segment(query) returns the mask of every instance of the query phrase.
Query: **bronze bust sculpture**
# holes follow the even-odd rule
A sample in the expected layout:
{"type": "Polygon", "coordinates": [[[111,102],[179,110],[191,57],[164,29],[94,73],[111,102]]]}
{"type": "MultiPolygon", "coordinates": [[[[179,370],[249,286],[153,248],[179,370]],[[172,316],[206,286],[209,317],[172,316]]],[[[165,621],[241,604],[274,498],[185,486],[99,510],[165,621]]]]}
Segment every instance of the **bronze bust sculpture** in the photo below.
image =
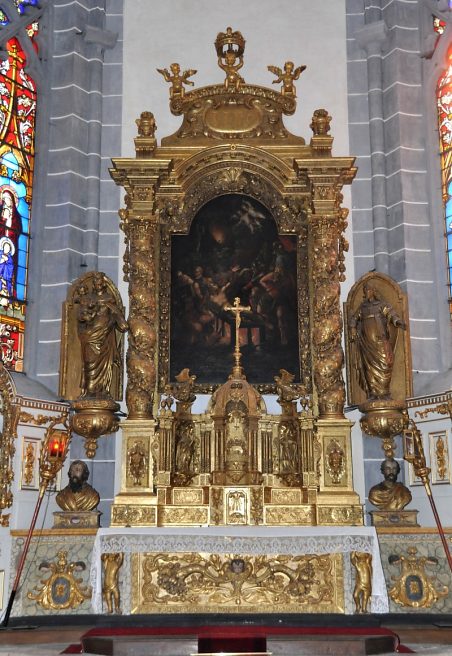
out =
{"type": "Polygon", "coordinates": [[[85,512],[94,510],[99,503],[100,499],[98,492],[92,486],[87,483],[89,472],[88,466],[82,460],[74,460],[71,464],[68,472],[69,484],[58,493],[56,497],[56,501],[58,505],[63,511],[76,512],[85,512]]]}
{"type": "Polygon", "coordinates": [[[400,465],[395,459],[387,458],[381,463],[381,471],[384,476],[384,481],[372,487],[369,492],[369,501],[374,505],[381,510],[402,510],[412,499],[411,493],[403,483],[397,482],[397,477],[400,471],[400,465]]]}

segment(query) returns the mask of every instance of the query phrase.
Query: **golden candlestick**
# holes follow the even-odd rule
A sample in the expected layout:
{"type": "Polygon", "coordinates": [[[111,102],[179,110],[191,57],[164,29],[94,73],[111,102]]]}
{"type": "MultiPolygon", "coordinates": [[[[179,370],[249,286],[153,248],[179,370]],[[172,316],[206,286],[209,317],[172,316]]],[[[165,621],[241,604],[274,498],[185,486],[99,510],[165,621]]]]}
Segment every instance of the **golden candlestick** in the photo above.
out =
{"type": "Polygon", "coordinates": [[[239,330],[241,323],[241,312],[251,311],[251,306],[240,306],[240,297],[235,297],[233,306],[225,306],[224,310],[234,313],[235,317],[235,345],[233,357],[234,357],[234,366],[230,378],[245,378],[241,363],[241,354],[239,342],[239,330]]]}

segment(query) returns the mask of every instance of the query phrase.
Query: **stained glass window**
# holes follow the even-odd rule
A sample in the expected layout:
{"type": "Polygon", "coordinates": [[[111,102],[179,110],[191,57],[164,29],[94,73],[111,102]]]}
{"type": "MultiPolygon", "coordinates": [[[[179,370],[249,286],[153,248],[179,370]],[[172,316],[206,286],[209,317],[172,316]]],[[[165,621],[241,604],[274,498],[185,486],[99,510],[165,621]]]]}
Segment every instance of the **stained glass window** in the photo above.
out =
{"type": "MultiPolygon", "coordinates": [[[[26,72],[27,57],[17,37],[11,37],[6,44],[7,58],[0,62],[0,354],[5,367],[18,371],[23,371],[23,344],[26,310],[27,268],[34,160],[34,141],[36,104],[37,100],[35,82],[26,72]]],[[[27,5],[37,5],[37,0],[14,0],[18,11],[21,15],[27,5]]],[[[26,29],[36,51],[35,37],[38,31],[38,23],[32,22],[26,29]]],[[[3,27],[14,21],[0,8],[0,23],[3,27]]]]}
{"type": "Polygon", "coordinates": [[[442,194],[444,210],[448,274],[449,294],[451,313],[452,315],[452,44],[449,48],[447,56],[447,65],[445,70],[438,81],[437,88],[437,100],[439,127],[442,181],[442,194]]]}

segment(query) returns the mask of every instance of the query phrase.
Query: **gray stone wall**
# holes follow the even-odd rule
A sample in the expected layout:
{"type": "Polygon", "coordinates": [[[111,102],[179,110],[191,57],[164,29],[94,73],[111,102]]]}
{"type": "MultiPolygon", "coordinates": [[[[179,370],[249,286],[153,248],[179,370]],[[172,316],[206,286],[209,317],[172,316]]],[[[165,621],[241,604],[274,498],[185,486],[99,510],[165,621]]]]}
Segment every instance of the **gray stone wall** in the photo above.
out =
{"type": "MultiPolygon", "coordinates": [[[[451,367],[451,327],[449,311],[438,148],[435,85],[441,69],[441,56],[428,49],[438,38],[434,36],[432,10],[437,3],[424,0],[347,0],[347,41],[350,153],[357,156],[358,175],[352,186],[352,223],[355,279],[374,269],[392,276],[408,294],[414,392],[430,391],[441,392],[448,376],[440,375],[451,367]]],[[[366,492],[382,478],[379,467],[383,457],[380,441],[365,437],[363,445],[365,486],[366,492]]],[[[366,510],[373,509],[366,497],[366,510]]],[[[402,456],[399,445],[396,457],[402,456]]]]}
{"type": "Polygon", "coordinates": [[[440,372],[450,368],[451,344],[450,322],[444,314],[448,312],[442,216],[432,210],[431,195],[440,195],[440,189],[432,181],[429,134],[435,131],[434,96],[426,98],[424,66],[421,45],[425,6],[423,0],[395,0],[389,1],[347,0],[348,81],[350,121],[350,153],[357,155],[358,176],[352,187],[353,210],[352,216],[356,278],[373,269],[386,273],[396,280],[408,294],[409,299],[413,378],[415,393],[422,389],[440,372]]]}
{"type": "Polygon", "coordinates": [[[46,57],[44,82],[38,90],[37,160],[32,214],[28,317],[26,335],[25,370],[30,377],[40,381],[52,390],[58,389],[58,379],[61,320],[61,304],[65,298],[68,286],[80,275],[89,270],[103,270],[117,283],[119,234],[117,211],[120,205],[120,193],[107,174],[110,157],[120,152],[122,67],[122,0],[90,0],[69,4],[64,0],[57,0],[48,4],[42,36],[46,57]]]}

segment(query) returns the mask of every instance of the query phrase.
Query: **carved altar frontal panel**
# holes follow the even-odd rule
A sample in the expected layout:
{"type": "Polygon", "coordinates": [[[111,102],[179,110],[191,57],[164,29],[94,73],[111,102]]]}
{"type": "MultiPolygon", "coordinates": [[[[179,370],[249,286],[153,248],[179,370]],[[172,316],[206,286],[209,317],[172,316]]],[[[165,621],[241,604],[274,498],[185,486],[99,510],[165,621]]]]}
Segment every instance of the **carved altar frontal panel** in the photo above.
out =
{"type": "Polygon", "coordinates": [[[202,613],[273,612],[344,613],[344,575],[342,554],[282,556],[193,553],[139,553],[132,556],[132,613],[202,613]]]}

